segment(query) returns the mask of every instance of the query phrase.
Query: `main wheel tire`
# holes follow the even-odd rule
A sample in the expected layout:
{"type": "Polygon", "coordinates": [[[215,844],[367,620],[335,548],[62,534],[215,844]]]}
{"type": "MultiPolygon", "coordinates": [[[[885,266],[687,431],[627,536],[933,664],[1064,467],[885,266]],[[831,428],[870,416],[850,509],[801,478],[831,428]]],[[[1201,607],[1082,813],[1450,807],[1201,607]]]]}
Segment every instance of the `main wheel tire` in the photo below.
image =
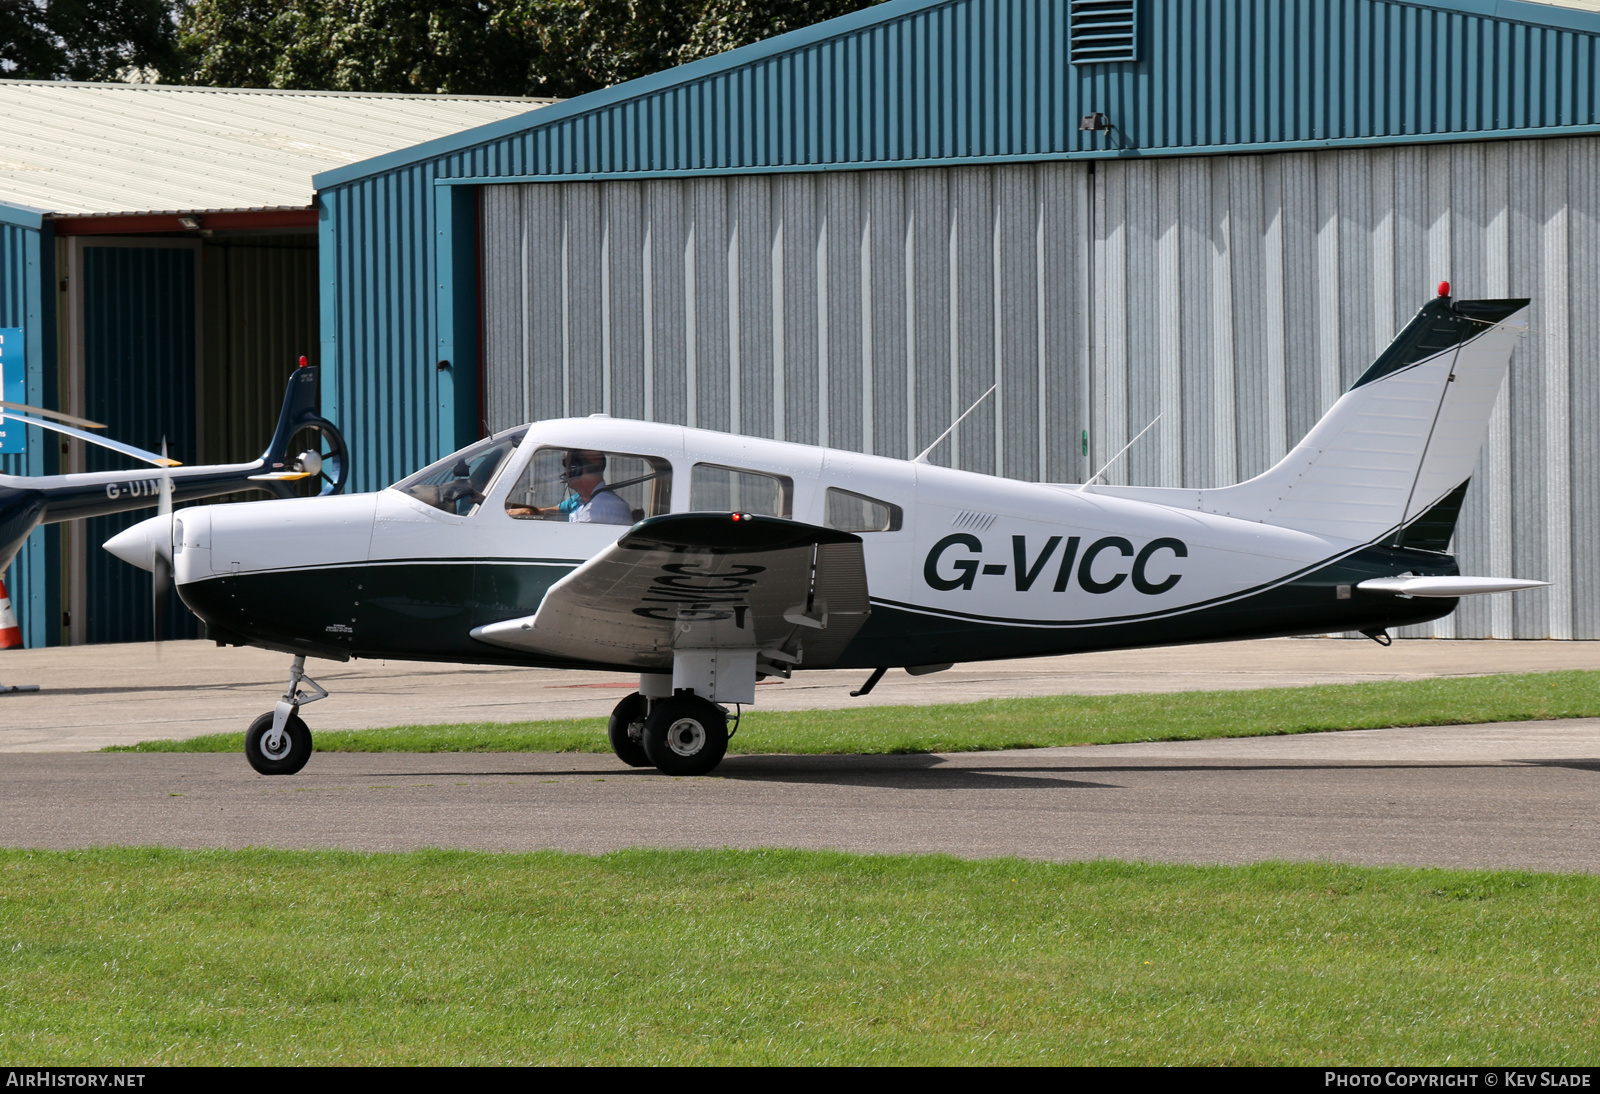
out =
{"type": "Polygon", "coordinates": [[[280,748],[277,752],[269,752],[264,743],[270,734],[274,718],[274,712],[268,712],[254,720],[247,731],[245,742],[246,758],[254,770],[263,775],[288,775],[296,773],[305,766],[313,750],[311,731],[297,714],[292,714],[286,722],[280,748]]]}
{"type": "Polygon", "coordinates": [[[643,740],[645,752],[650,762],[665,774],[684,776],[704,775],[715,769],[725,755],[728,743],[727,716],[719,707],[703,699],[691,696],[681,696],[657,701],[646,719],[643,740]]]}
{"type": "Polygon", "coordinates": [[[617,758],[631,767],[649,767],[651,763],[643,744],[643,732],[647,714],[648,703],[641,694],[635,692],[622,699],[614,709],[609,718],[608,733],[609,742],[617,758]]]}

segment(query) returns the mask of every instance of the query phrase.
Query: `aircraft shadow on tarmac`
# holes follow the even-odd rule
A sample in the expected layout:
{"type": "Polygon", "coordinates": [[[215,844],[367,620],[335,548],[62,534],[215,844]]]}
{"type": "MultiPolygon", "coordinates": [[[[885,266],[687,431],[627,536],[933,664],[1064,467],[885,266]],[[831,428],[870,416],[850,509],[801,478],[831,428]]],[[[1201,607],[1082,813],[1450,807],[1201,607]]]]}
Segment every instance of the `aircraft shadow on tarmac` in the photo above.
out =
{"type": "Polygon", "coordinates": [[[940,756],[910,754],[889,756],[732,756],[718,769],[717,776],[733,781],[810,783],[918,790],[1003,789],[1121,789],[1117,784],[1063,777],[1066,772],[1080,769],[1047,766],[1023,767],[999,766],[991,768],[950,764],[940,756]]]}
{"type": "Polygon", "coordinates": [[[1507,763],[1538,767],[1556,767],[1574,770],[1600,772],[1600,759],[1561,759],[1557,760],[1544,759],[1540,760],[1512,760],[1507,763]]]}
{"type": "MultiPolygon", "coordinates": [[[[980,765],[952,763],[945,757],[926,754],[895,755],[730,755],[710,778],[738,782],[785,782],[923,790],[995,789],[1127,789],[1123,784],[1083,776],[1105,776],[1121,772],[1153,775],[1195,773],[1410,771],[1426,770],[1449,771],[1528,766],[1600,771],[1600,760],[1516,760],[1481,762],[1414,762],[1354,761],[1169,763],[980,765]]],[[[660,773],[650,768],[628,768],[601,762],[580,769],[467,771],[372,771],[359,774],[364,778],[420,776],[479,778],[622,777],[661,778],[660,773]]]]}
{"type": "MultiPolygon", "coordinates": [[[[936,790],[969,789],[1121,789],[1116,784],[1061,777],[1054,773],[1081,770],[1043,766],[1028,768],[996,767],[991,769],[950,765],[943,758],[931,755],[912,754],[887,756],[749,755],[729,757],[709,778],[738,782],[782,782],[936,790]],[[1051,777],[1040,777],[1032,772],[1049,772],[1051,777]]],[[[597,765],[580,769],[468,771],[369,771],[358,773],[361,778],[405,777],[520,778],[583,777],[620,778],[663,778],[655,769],[597,765]]]]}

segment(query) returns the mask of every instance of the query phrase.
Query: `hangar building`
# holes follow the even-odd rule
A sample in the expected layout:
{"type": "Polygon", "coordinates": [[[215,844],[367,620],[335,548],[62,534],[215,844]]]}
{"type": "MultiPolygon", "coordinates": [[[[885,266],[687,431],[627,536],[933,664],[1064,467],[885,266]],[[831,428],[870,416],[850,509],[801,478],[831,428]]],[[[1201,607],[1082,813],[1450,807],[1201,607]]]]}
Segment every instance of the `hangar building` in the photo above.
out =
{"type": "Polygon", "coordinates": [[[1160,413],[1160,423],[1110,473],[1117,483],[1204,487],[1246,479],[1272,464],[1352,382],[1443,278],[1463,297],[1531,296],[1535,331],[1519,347],[1455,544],[1469,572],[1551,579],[1552,590],[1467,600],[1455,617],[1416,631],[1445,637],[1600,638],[1600,291],[1600,13],[1572,5],[1495,0],[892,0],[875,8],[540,110],[319,174],[322,356],[337,381],[326,408],[351,437],[360,487],[375,488],[486,432],[528,419],[599,411],[901,456],[916,454],[993,383],[1000,389],[936,456],[967,468],[1029,479],[1080,481],[1160,413]]]}
{"type": "MultiPolygon", "coordinates": [[[[27,402],[107,422],[109,436],[153,450],[166,438],[175,457],[187,463],[254,459],[265,445],[282,399],[285,378],[301,354],[318,359],[318,236],[311,175],[471,126],[519,115],[549,100],[208,89],[151,85],[101,85],[0,80],[0,327],[24,330],[27,402]]],[[[29,645],[146,638],[150,636],[149,577],[107,555],[98,544],[146,513],[129,513],[37,530],[6,577],[29,645]]],[[[29,427],[25,452],[0,456],[0,469],[14,475],[128,466],[102,450],[29,427]]],[[[175,605],[167,634],[193,633],[193,619],[175,605]]]]}

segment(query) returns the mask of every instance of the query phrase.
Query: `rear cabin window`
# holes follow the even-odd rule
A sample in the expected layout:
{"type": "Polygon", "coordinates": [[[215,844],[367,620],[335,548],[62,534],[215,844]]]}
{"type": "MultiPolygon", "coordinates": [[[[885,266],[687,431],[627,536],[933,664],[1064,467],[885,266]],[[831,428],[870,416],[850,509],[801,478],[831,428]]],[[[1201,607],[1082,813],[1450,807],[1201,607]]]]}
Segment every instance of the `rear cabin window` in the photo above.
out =
{"type": "Polygon", "coordinates": [[[690,509],[696,512],[738,512],[789,518],[792,513],[793,483],[789,477],[712,464],[694,464],[691,474],[690,509]]]}
{"type": "Polygon", "coordinates": [[[480,441],[396,483],[394,488],[441,511],[463,516],[475,514],[496,473],[526,433],[525,428],[480,441]]]}
{"type": "Polygon", "coordinates": [[[849,491],[831,487],[826,490],[824,526],[832,529],[853,532],[874,532],[897,531],[902,527],[903,514],[900,506],[849,491]]]}
{"type": "Polygon", "coordinates": [[[545,447],[537,450],[506,499],[506,514],[516,519],[625,525],[670,511],[671,467],[667,460],[652,456],[596,450],[545,447]]]}

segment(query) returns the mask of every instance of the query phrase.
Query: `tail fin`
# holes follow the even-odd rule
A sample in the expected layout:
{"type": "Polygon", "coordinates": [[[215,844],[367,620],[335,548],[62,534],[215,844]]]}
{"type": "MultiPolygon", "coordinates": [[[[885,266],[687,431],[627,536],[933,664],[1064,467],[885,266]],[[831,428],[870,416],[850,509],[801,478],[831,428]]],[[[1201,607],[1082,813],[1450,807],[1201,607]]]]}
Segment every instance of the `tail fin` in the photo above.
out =
{"type": "Polygon", "coordinates": [[[1455,301],[1443,295],[1429,301],[1361,377],[1281,462],[1254,479],[1229,487],[1199,491],[1107,489],[1103,492],[1243,518],[1349,541],[1375,542],[1390,536],[1401,536],[1407,545],[1445,549],[1486,433],[1488,422],[1518,336],[1526,327],[1526,299],[1455,301]]]}
{"type": "MultiPolygon", "coordinates": [[[[301,358],[302,364],[291,374],[277,425],[270,443],[262,458],[268,472],[284,471],[298,465],[302,451],[290,451],[314,446],[321,459],[322,473],[316,476],[322,483],[321,494],[336,494],[342,491],[349,474],[348,452],[341,432],[318,413],[319,367],[303,363],[306,358],[301,358]]],[[[268,488],[285,497],[294,496],[295,491],[284,483],[273,483],[268,488]]]]}

